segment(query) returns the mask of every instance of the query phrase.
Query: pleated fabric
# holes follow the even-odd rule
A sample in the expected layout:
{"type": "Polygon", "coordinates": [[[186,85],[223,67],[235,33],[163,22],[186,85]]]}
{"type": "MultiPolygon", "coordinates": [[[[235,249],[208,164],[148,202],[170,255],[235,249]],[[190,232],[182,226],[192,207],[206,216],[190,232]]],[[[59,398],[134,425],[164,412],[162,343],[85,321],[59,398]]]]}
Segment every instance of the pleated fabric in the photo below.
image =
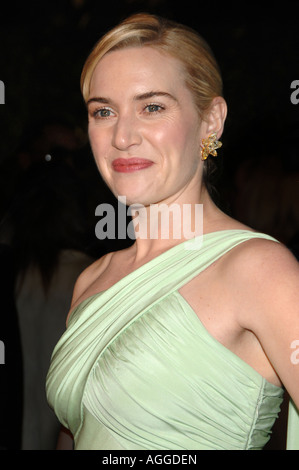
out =
{"type": "Polygon", "coordinates": [[[240,230],[228,230],[208,234],[175,246],[129,274],[110,288],[87,299],[74,309],[69,318],[67,328],[54,350],[46,384],[48,401],[62,424],[73,433],[76,449],[129,450],[220,450],[262,449],[268,440],[283,399],[283,390],[267,381],[249,365],[210,335],[188,303],[179,292],[180,288],[219,258],[239,244],[254,238],[274,239],[264,234],[240,230]]]}

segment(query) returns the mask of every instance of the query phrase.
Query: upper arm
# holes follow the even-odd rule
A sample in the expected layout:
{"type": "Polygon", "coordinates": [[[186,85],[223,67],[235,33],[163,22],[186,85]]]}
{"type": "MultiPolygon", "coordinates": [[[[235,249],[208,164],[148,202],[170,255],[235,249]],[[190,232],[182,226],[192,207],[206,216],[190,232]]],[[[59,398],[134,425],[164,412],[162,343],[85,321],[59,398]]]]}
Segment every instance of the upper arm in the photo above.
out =
{"type": "Polygon", "coordinates": [[[244,303],[241,313],[240,321],[243,327],[253,332],[258,339],[269,361],[298,408],[299,408],[299,360],[295,360],[296,354],[294,347],[299,351],[299,264],[288,249],[279,243],[260,240],[248,247],[243,260],[244,266],[236,269],[235,277],[236,287],[243,295],[244,303]]]}

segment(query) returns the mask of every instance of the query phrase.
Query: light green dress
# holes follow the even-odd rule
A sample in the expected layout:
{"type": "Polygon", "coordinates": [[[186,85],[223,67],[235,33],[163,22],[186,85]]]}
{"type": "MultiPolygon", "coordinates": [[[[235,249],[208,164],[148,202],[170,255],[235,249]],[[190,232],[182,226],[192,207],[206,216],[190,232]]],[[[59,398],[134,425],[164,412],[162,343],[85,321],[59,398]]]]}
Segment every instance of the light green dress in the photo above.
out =
{"type": "MultiPolygon", "coordinates": [[[[110,288],[87,299],[74,309],[69,319],[67,328],[54,350],[47,380],[47,397],[59,420],[74,435],[75,449],[126,450],[170,450],[261,449],[269,439],[272,426],[279,412],[284,390],[267,381],[249,365],[211,336],[185,299],[179,293],[180,288],[219,258],[239,244],[253,238],[273,239],[263,234],[238,230],[211,233],[175,246],[126,276],[110,288]]],[[[293,427],[298,425],[298,416],[292,410],[293,427]]],[[[293,445],[298,445],[292,433],[293,445]]]]}

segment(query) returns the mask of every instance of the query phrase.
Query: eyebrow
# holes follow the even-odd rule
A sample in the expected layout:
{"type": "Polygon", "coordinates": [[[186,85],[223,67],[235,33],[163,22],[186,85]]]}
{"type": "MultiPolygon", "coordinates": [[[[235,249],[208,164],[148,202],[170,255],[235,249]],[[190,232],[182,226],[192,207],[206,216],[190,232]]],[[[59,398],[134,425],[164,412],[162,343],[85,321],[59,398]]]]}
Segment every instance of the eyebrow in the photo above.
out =
{"type": "Polygon", "coordinates": [[[148,92],[141,94],[135,96],[134,99],[135,100],[137,101],[144,100],[157,96],[164,96],[169,98],[175,101],[177,101],[177,100],[174,96],[169,93],[161,91],[151,91],[149,92],[148,92]]]}
{"type": "MultiPolygon", "coordinates": [[[[161,91],[150,91],[141,94],[135,95],[133,99],[135,101],[141,101],[155,97],[164,96],[173,100],[177,102],[177,100],[174,96],[169,93],[161,91]]],[[[89,99],[86,103],[87,107],[90,103],[95,102],[105,104],[109,104],[113,102],[109,98],[101,97],[94,97],[89,99]]]]}

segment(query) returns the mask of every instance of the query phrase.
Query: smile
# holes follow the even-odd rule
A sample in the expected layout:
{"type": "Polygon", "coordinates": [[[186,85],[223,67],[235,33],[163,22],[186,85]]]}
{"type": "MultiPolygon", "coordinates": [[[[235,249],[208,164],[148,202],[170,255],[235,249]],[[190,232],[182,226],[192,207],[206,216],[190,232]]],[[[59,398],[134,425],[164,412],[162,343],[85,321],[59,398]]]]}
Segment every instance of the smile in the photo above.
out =
{"type": "Polygon", "coordinates": [[[148,168],[149,167],[154,164],[150,160],[138,158],[132,158],[126,159],[122,158],[118,158],[118,159],[113,160],[112,165],[114,171],[125,173],[133,172],[148,168]]]}

